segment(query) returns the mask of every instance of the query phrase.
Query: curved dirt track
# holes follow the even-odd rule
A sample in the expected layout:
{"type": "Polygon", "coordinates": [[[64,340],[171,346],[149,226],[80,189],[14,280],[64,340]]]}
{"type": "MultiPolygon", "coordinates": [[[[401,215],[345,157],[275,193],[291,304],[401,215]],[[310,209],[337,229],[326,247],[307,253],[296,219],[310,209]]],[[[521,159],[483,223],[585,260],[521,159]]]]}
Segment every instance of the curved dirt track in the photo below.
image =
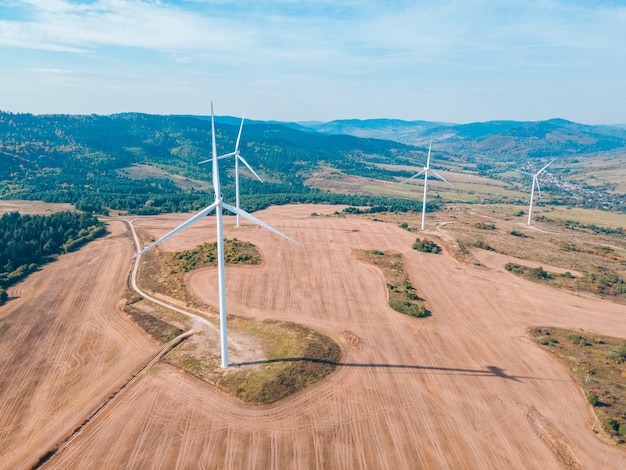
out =
{"type": "MultiPolygon", "coordinates": [[[[249,226],[233,229],[234,218],[226,217],[225,235],[255,243],[265,255],[263,267],[226,269],[229,314],[288,320],[310,326],[333,337],[344,349],[343,365],[327,380],[273,406],[249,407],[162,363],[158,373],[146,376],[127,392],[126,397],[108,409],[47,466],[51,468],[86,468],[95,461],[98,468],[346,468],[412,469],[417,468],[624,468],[626,452],[603,444],[590,431],[594,419],[583,395],[565,370],[557,361],[526,339],[524,332],[530,326],[557,326],[590,330],[613,336],[626,337],[625,307],[600,300],[579,297],[524,281],[501,269],[480,269],[460,264],[446,255],[419,254],[410,248],[416,236],[390,224],[358,220],[308,216],[312,212],[334,212],[334,208],[304,206],[274,207],[255,215],[306,245],[301,249],[266,231],[249,226]],[[351,256],[354,248],[402,251],[412,283],[427,300],[433,317],[413,320],[386,307],[386,290],[381,273],[351,256]]],[[[209,218],[162,244],[164,250],[189,248],[215,238],[214,218],[209,218]]],[[[206,303],[216,306],[217,277],[214,269],[197,272],[187,280],[191,290],[206,303]]],[[[184,215],[137,220],[136,225],[149,228],[155,238],[184,220],[184,215]]]]}
{"type": "Polygon", "coordinates": [[[29,468],[105,400],[110,392],[119,387],[142,361],[159,348],[116,307],[122,296],[132,250],[130,239],[119,236],[126,231],[123,224],[115,222],[110,226],[111,235],[93,242],[74,253],[64,255],[21,283],[8,290],[13,299],[0,309],[0,469],[29,468]]]}

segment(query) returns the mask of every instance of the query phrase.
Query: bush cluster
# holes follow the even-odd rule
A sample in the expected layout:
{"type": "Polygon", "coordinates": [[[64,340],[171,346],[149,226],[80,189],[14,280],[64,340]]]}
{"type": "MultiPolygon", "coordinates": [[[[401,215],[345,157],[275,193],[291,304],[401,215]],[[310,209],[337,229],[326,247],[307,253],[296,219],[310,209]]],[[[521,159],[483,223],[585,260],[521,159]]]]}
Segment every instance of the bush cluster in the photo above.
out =
{"type": "Polygon", "coordinates": [[[412,248],[418,251],[428,253],[441,253],[441,247],[435,243],[429,240],[417,238],[412,246],[412,248]]]}

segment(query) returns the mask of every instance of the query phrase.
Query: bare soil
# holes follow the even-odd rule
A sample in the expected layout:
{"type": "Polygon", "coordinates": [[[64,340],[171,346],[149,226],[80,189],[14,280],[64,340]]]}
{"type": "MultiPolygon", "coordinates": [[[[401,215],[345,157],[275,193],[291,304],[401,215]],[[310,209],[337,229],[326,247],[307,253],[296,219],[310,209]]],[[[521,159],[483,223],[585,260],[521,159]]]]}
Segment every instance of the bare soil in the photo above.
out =
{"type": "MultiPolygon", "coordinates": [[[[310,216],[311,212],[333,214],[335,207],[300,205],[270,208],[255,215],[304,244],[302,249],[252,225],[234,229],[234,218],[226,217],[225,236],[255,243],[266,262],[256,267],[226,268],[228,313],[249,318],[289,321],[311,327],[335,340],[343,349],[341,365],[326,380],[272,405],[252,407],[165,363],[158,363],[47,464],[46,468],[121,468],[368,468],[550,468],[622,469],[626,460],[626,451],[600,441],[591,430],[595,417],[580,388],[562,363],[527,337],[530,327],[547,326],[594,331],[602,335],[626,338],[625,306],[591,296],[580,296],[527,281],[507,272],[500,254],[489,252],[474,265],[459,262],[448,251],[436,256],[412,250],[415,234],[401,228],[392,216],[387,223],[354,217],[310,216]],[[381,271],[354,258],[354,250],[399,251],[412,285],[427,299],[431,317],[418,319],[399,314],[387,305],[387,289],[381,271]]],[[[132,241],[108,236],[70,255],[63,269],[52,271],[63,259],[31,277],[10,293],[21,296],[0,309],[4,334],[0,336],[1,376],[11,378],[0,388],[2,408],[0,468],[21,468],[76,422],[84,409],[107,393],[109,383],[118,382],[156,347],[146,334],[116,309],[112,298],[119,295],[129,269],[132,241]],[[29,317],[48,296],[52,305],[65,304],[73,308],[55,308],[55,320],[30,322],[29,317]],[[61,379],[49,371],[57,363],[70,368],[61,379]],[[94,253],[117,253],[115,264],[94,253]],[[51,286],[67,278],[62,295],[51,286]],[[27,337],[33,329],[48,341],[27,337]],[[16,305],[31,304],[16,317],[16,305]],[[68,353],[57,361],[57,351],[68,353]],[[87,270],[89,260],[98,267],[87,270]],[[50,357],[50,367],[40,366],[50,357]]],[[[162,251],[178,251],[216,240],[213,216],[161,244],[162,251]]],[[[197,300],[217,308],[217,275],[211,267],[191,274],[185,283],[197,300]]],[[[186,214],[142,218],[135,222],[157,238],[186,218],[186,214]]],[[[437,230],[429,233],[439,241],[457,239],[442,215],[437,230]]],[[[401,217],[412,226],[419,224],[418,213],[401,217]]],[[[550,264],[571,269],[558,261],[550,264]]]]}

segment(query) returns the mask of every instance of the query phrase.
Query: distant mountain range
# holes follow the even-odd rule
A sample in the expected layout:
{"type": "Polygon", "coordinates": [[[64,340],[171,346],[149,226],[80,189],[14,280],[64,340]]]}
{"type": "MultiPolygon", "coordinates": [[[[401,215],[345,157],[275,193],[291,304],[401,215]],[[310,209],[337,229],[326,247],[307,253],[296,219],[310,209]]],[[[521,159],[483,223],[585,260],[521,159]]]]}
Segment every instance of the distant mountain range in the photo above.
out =
{"type": "Polygon", "coordinates": [[[494,157],[510,156],[519,157],[540,157],[585,154],[620,150],[626,148],[626,125],[604,126],[591,126],[560,119],[532,122],[508,121],[494,121],[465,124],[457,124],[421,121],[408,121],[389,119],[379,119],[359,120],[353,119],[324,122],[301,122],[294,126],[298,128],[328,134],[345,134],[365,138],[387,139],[410,145],[427,146],[431,140],[438,149],[457,154],[475,154],[494,157]]]}

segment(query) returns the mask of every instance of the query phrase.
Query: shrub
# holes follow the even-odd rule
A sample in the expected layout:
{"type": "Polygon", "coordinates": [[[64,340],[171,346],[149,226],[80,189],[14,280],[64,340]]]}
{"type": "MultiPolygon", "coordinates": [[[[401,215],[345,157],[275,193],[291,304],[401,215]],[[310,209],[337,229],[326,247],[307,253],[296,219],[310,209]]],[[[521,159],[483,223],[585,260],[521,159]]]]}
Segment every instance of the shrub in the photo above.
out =
{"type": "Polygon", "coordinates": [[[626,341],[623,344],[612,348],[607,356],[607,359],[612,360],[618,363],[622,363],[626,362],[626,341]]]}
{"type": "Polygon", "coordinates": [[[485,230],[495,230],[496,227],[495,224],[490,223],[478,222],[474,222],[470,223],[470,225],[475,228],[485,230]]]}
{"type": "Polygon", "coordinates": [[[609,431],[609,432],[618,430],[620,426],[618,422],[613,418],[611,417],[607,417],[604,421],[604,425],[605,429],[609,431]]]}
{"type": "Polygon", "coordinates": [[[559,341],[549,335],[545,335],[538,340],[540,344],[548,346],[549,345],[557,344],[558,342],[559,341]]]}
{"type": "Polygon", "coordinates": [[[495,249],[486,243],[482,240],[477,240],[479,241],[474,242],[473,246],[479,248],[484,249],[488,251],[496,251],[495,249]]]}
{"type": "Polygon", "coordinates": [[[428,310],[422,306],[414,302],[397,299],[391,299],[389,302],[389,306],[400,313],[414,317],[421,318],[428,316],[429,314],[428,310]]]}
{"type": "Polygon", "coordinates": [[[421,252],[432,253],[441,253],[441,247],[433,242],[429,240],[423,240],[419,238],[416,238],[415,242],[411,247],[416,250],[421,252]]]}
{"type": "Polygon", "coordinates": [[[573,333],[567,335],[568,339],[573,343],[576,344],[585,345],[589,344],[587,341],[587,339],[580,335],[573,333]]]}
{"type": "Polygon", "coordinates": [[[599,402],[598,396],[594,393],[589,393],[587,396],[587,401],[593,406],[597,406],[599,402]]]}

